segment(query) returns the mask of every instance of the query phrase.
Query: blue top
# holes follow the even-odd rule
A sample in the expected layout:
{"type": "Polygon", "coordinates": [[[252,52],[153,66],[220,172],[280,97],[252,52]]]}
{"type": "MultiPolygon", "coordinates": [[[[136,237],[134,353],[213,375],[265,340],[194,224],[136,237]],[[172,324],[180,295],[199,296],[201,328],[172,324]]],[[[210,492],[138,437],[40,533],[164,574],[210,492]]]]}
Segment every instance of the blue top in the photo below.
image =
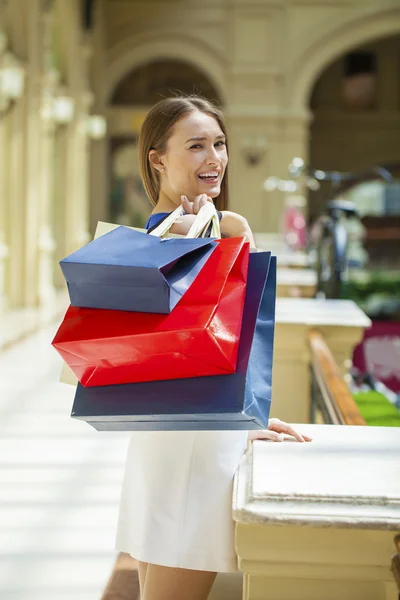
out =
{"type": "Polygon", "coordinates": [[[164,218],[171,213],[165,212],[159,212],[161,213],[151,214],[145,226],[145,229],[149,229],[155,226],[164,218]]]}

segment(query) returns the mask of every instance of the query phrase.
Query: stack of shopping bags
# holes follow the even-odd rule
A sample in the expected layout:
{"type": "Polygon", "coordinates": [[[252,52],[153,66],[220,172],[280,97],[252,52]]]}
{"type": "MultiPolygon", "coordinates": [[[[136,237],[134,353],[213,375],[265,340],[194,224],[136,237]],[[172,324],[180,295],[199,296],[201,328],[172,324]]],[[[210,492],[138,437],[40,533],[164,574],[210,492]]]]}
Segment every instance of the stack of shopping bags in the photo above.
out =
{"type": "Polygon", "coordinates": [[[60,263],[68,286],[71,303],[52,343],[79,381],[72,410],[72,417],[85,420],[98,430],[190,430],[255,429],[267,427],[271,399],[272,365],[276,285],[276,259],[268,252],[250,252],[249,244],[242,238],[220,239],[218,217],[212,204],[201,209],[187,237],[169,236],[169,229],[181,213],[178,208],[152,234],[126,227],[100,224],[95,239],[60,263]],[[211,224],[213,238],[202,237],[211,224]]]}

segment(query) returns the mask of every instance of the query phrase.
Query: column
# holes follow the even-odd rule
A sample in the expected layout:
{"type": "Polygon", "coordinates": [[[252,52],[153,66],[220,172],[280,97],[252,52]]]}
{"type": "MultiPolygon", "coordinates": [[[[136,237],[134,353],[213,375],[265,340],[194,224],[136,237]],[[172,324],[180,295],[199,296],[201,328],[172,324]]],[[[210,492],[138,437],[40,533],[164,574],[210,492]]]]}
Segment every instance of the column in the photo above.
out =
{"type": "Polygon", "coordinates": [[[47,304],[52,302],[55,296],[54,275],[53,263],[54,259],[55,241],[53,229],[52,208],[53,181],[54,171],[54,139],[55,133],[54,110],[54,101],[59,81],[59,74],[54,68],[52,62],[52,31],[53,23],[52,2],[41,17],[43,41],[42,52],[44,66],[42,78],[41,107],[40,113],[41,117],[41,144],[40,194],[39,213],[40,217],[37,243],[38,253],[38,274],[37,291],[40,304],[47,304]]]}
{"type": "Polygon", "coordinates": [[[24,294],[25,262],[24,258],[25,246],[24,226],[26,222],[25,207],[25,152],[26,132],[25,128],[26,106],[26,98],[22,99],[11,107],[9,116],[10,120],[9,163],[9,186],[7,198],[9,207],[8,214],[8,221],[9,233],[8,242],[10,258],[7,287],[9,291],[9,308],[17,308],[24,305],[24,294]]]}
{"type": "Polygon", "coordinates": [[[6,266],[9,251],[7,246],[6,227],[7,214],[6,207],[8,183],[7,171],[8,153],[6,123],[6,116],[1,116],[1,106],[0,109],[0,193],[0,311],[7,307],[6,272],[6,266]]]}
{"type": "MultiPolygon", "coordinates": [[[[292,159],[297,156],[303,159],[308,165],[309,141],[309,130],[310,114],[300,111],[297,113],[289,113],[283,114],[281,118],[277,120],[276,126],[271,125],[271,150],[268,176],[276,176],[285,179],[289,178],[288,166],[292,159]]],[[[267,211],[265,218],[269,227],[268,231],[280,231],[281,227],[281,216],[284,210],[285,196],[285,192],[277,191],[271,192],[264,192],[264,201],[267,211]]]]}
{"type": "Polygon", "coordinates": [[[91,237],[89,230],[89,207],[90,145],[88,131],[88,118],[93,102],[93,95],[89,88],[89,62],[91,58],[92,50],[90,37],[86,37],[80,44],[77,54],[79,58],[79,72],[74,65],[74,71],[71,77],[75,94],[76,106],[76,116],[69,129],[68,136],[68,169],[69,191],[70,197],[66,205],[66,245],[67,253],[71,253],[89,241],[91,237]]]}
{"type": "Polygon", "coordinates": [[[55,135],[55,169],[53,181],[54,188],[53,195],[53,226],[56,243],[54,258],[55,259],[54,270],[55,286],[59,289],[65,287],[65,281],[58,263],[67,256],[66,239],[66,222],[65,215],[69,197],[68,174],[67,170],[68,162],[68,133],[69,125],[61,125],[56,128],[55,135]]]}
{"type": "Polygon", "coordinates": [[[311,390],[310,367],[310,356],[307,333],[310,329],[317,328],[327,341],[337,363],[344,374],[345,370],[344,365],[345,361],[351,358],[354,347],[362,339],[364,331],[372,323],[353,301],[338,300],[327,303],[315,299],[301,298],[277,298],[275,335],[271,416],[280,418],[285,421],[300,423],[308,422],[310,413],[310,396],[311,390]]]}
{"type": "Polygon", "coordinates": [[[24,201],[23,186],[25,171],[25,150],[24,139],[25,135],[26,97],[23,98],[25,70],[21,63],[8,46],[8,40],[4,33],[0,31],[0,67],[2,71],[2,79],[0,103],[0,146],[1,154],[0,177],[0,308],[19,306],[23,303],[24,243],[23,229],[24,225],[24,201]],[[5,297],[7,292],[7,301],[5,297]]]}
{"type": "Polygon", "coordinates": [[[23,303],[27,306],[37,306],[38,300],[37,290],[38,286],[38,253],[37,244],[39,221],[39,207],[41,195],[40,181],[41,159],[41,137],[40,106],[42,83],[41,77],[42,49],[42,42],[40,22],[40,16],[41,4],[39,0],[32,0],[26,4],[27,18],[27,41],[28,71],[26,95],[26,102],[25,139],[24,143],[25,147],[26,163],[23,180],[24,205],[24,223],[23,227],[24,245],[24,261],[25,265],[23,303]]]}
{"type": "Polygon", "coordinates": [[[296,155],[308,161],[309,115],[301,113],[297,114],[282,114],[278,111],[258,110],[252,115],[228,108],[227,112],[229,117],[230,193],[231,198],[230,209],[244,215],[248,220],[254,232],[278,233],[281,229],[281,216],[284,205],[285,195],[282,191],[266,192],[262,186],[267,177],[274,176],[285,179],[289,178],[288,167],[291,160],[296,155]]]}
{"type": "Polygon", "coordinates": [[[39,263],[38,282],[38,296],[40,304],[46,304],[54,300],[55,292],[53,277],[53,257],[55,249],[55,242],[52,224],[52,204],[54,164],[54,145],[55,125],[51,115],[48,116],[44,115],[42,123],[41,148],[40,196],[40,220],[37,244],[38,248],[38,259],[39,263]]]}
{"type": "MultiPolygon", "coordinates": [[[[92,142],[90,149],[91,170],[90,177],[90,198],[89,202],[90,206],[90,231],[94,233],[98,220],[108,220],[109,208],[109,172],[107,163],[108,159],[108,140],[106,136],[105,138],[92,142]]],[[[101,93],[103,88],[104,76],[104,70],[107,60],[106,24],[103,6],[98,2],[95,6],[95,26],[92,39],[93,49],[93,55],[90,65],[90,81],[95,97],[92,111],[98,114],[105,115],[107,111],[107,106],[103,104],[101,93]]]]}

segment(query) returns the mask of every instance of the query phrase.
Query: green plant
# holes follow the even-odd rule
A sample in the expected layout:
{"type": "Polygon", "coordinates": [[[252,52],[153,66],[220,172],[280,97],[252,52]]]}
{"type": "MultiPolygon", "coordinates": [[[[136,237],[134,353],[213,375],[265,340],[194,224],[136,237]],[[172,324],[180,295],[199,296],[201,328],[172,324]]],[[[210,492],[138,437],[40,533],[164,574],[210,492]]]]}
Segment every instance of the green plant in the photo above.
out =
{"type": "Polygon", "coordinates": [[[353,396],[360,411],[367,424],[371,426],[379,426],[400,427],[400,412],[384,395],[378,392],[372,390],[365,392],[365,391],[353,393],[353,396]]]}

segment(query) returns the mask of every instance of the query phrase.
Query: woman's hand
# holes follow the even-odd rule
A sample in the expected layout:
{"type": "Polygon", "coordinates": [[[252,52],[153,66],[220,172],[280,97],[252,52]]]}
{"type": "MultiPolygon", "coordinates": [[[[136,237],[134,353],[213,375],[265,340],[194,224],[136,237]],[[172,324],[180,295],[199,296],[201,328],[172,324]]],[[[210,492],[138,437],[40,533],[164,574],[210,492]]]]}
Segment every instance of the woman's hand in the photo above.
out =
{"type": "Polygon", "coordinates": [[[271,418],[269,421],[267,430],[257,430],[249,431],[248,438],[249,441],[260,440],[270,440],[276,442],[282,442],[284,439],[284,434],[290,435],[300,442],[310,442],[313,440],[309,436],[303,435],[297,432],[287,423],[275,418],[271,418]]]}
{"type": "Polygon", "coordinates": [[[194,198],[194,199],[191,203],[186,196],[181,196],[182,206],[184,209],[186,214],[192,214],[197,215],[200,210],[203,206],[209,202],[213,203],[213,200],[205,194],[202,194],[194,198]]]}
{"type": "MultiPolygon", "coordinates": [[[[245,237],[250,243],[251,247],[255,248],[255,241],[247,220],[239,214],[228,211],[221,211],[222,217],[220,224],[221,234],[225,237],[231,238],[236,237],[245,237]]],[[[184,208],[186,215],[196,215],[202,207],[209,202],[213,203],[213,200],[206,194],[202,194],[194,198],[193,202],[189,201],[186,196],[181,196],[182,206],[184,208]]]]}

